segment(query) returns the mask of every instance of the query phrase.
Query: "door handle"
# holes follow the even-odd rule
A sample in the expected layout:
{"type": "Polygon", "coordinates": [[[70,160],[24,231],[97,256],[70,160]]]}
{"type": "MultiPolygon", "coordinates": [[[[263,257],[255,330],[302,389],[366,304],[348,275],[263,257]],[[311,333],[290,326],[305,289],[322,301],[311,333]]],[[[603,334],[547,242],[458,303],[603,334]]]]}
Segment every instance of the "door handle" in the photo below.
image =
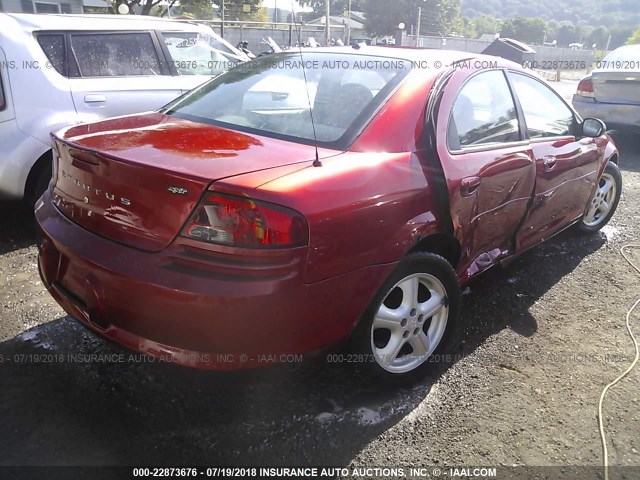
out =
{"type": "Polygon", "coordinates": [[[543,165],[546,172],[552,171],[555,167],[557,163],[557,159],[555,156],[549,155],[551,156],[544,156],[542,159],[543,165]]]}
{"type": "Polygon", "coordinates": [[[477,176],[469,177],[462,179],[460,187],[462,197],[467,197],[471,196],[476,193],[479,187],[481,182],[481,178],[477,176]]]}
{"type": "Polygon", "coordinates": [[[85,103],[106,103],[106,98],[104,95],[94,94],[88,94],[84,96],[84,99],[85,103]]]}

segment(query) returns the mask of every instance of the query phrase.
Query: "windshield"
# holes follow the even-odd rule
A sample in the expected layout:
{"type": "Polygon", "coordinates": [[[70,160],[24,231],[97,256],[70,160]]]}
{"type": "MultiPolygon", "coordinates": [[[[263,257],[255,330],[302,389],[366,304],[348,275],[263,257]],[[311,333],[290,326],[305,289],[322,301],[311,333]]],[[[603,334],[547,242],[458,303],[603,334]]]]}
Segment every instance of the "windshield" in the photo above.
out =
{"type": "Polygon", "coordinates": [[[200,32],[163,32],[162,36],[172,58],[172,61],[180,75],[202,75],[215,76],[232,68],[246,59],[242,57],[240,52],[235,51],[220,40],[209,34],[200,32]]]}
{"type": "Polygon", "coordinates": [[[348,54],[307,53],[285,53],[262,58],[241,65],[213,80],[166,107],[165,113],[187,119],[269,136],[280,137],[303,143],[313,143],[316,135],[318,143],[328,147],[346,148],[345,141],[364,127],[374,114],[379,106],[408,73],[410,65],[403,60],[348,54]]]}

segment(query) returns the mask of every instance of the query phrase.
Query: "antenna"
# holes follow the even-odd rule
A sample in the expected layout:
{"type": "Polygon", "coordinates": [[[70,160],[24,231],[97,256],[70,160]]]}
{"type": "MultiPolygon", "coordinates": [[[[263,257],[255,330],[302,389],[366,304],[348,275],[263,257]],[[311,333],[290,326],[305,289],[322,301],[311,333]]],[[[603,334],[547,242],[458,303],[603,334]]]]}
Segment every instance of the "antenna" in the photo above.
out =
{"type": "MultiPolygon", "coordinates": [[[[318,144],[318,139],[316,130],[312,104],[309,91],[309,88],[305,65],[302,50],[301,34],[302,26],[302,21],[297,29],[298,44],[300,59],[304,78],[309,110],[314,138],[315,154],[315,159],[313,163],[313,167],[322,167],[322,163],[320,160],[318,144]]],[[[291,0],[291,12],[293,20],[297,23],[294,5],[294,0],[291,0]]]]}

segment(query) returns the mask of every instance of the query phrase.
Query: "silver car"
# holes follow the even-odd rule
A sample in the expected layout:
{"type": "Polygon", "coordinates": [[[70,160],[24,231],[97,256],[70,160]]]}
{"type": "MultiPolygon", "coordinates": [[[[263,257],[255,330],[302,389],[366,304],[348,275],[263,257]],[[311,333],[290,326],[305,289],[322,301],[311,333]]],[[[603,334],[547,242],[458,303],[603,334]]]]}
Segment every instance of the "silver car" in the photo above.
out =
{"type": "Polygon", "coordinates": [[[249,57],[221,39],[209,26],[136,15],[37,15],[0,13],[0,199],[26,199],[32,206],[50,181],[53,156],[50,141],[50,132],[72,124],[93,122],[104,118],[157,109],[238,63],[248,61],[249,57]]]}
{"type": "Polygon", "coordinates": [[[573,106],[583,118],[594,117],[604,120],[609,128],[628,130],[640,130],[640,45],[629,45],[614,50],[602,60],[596,62],[596,67],[591,75],[581,80],[576,93],[573,97],[573,106]]]}

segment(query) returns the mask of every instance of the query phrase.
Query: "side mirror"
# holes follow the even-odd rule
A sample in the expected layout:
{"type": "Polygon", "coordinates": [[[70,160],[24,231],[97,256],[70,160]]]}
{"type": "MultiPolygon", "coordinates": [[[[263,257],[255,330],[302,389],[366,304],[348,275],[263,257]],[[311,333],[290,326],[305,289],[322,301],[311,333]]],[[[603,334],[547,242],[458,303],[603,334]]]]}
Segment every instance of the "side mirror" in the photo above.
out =
{"type": "Polygon", "coordinates": [[[604,134],[607,129],[606,124],[602,120],[594,118],[587,118],[583,121],[582,128],[583,136],[595,138],[600,136],[604,134]]]}

